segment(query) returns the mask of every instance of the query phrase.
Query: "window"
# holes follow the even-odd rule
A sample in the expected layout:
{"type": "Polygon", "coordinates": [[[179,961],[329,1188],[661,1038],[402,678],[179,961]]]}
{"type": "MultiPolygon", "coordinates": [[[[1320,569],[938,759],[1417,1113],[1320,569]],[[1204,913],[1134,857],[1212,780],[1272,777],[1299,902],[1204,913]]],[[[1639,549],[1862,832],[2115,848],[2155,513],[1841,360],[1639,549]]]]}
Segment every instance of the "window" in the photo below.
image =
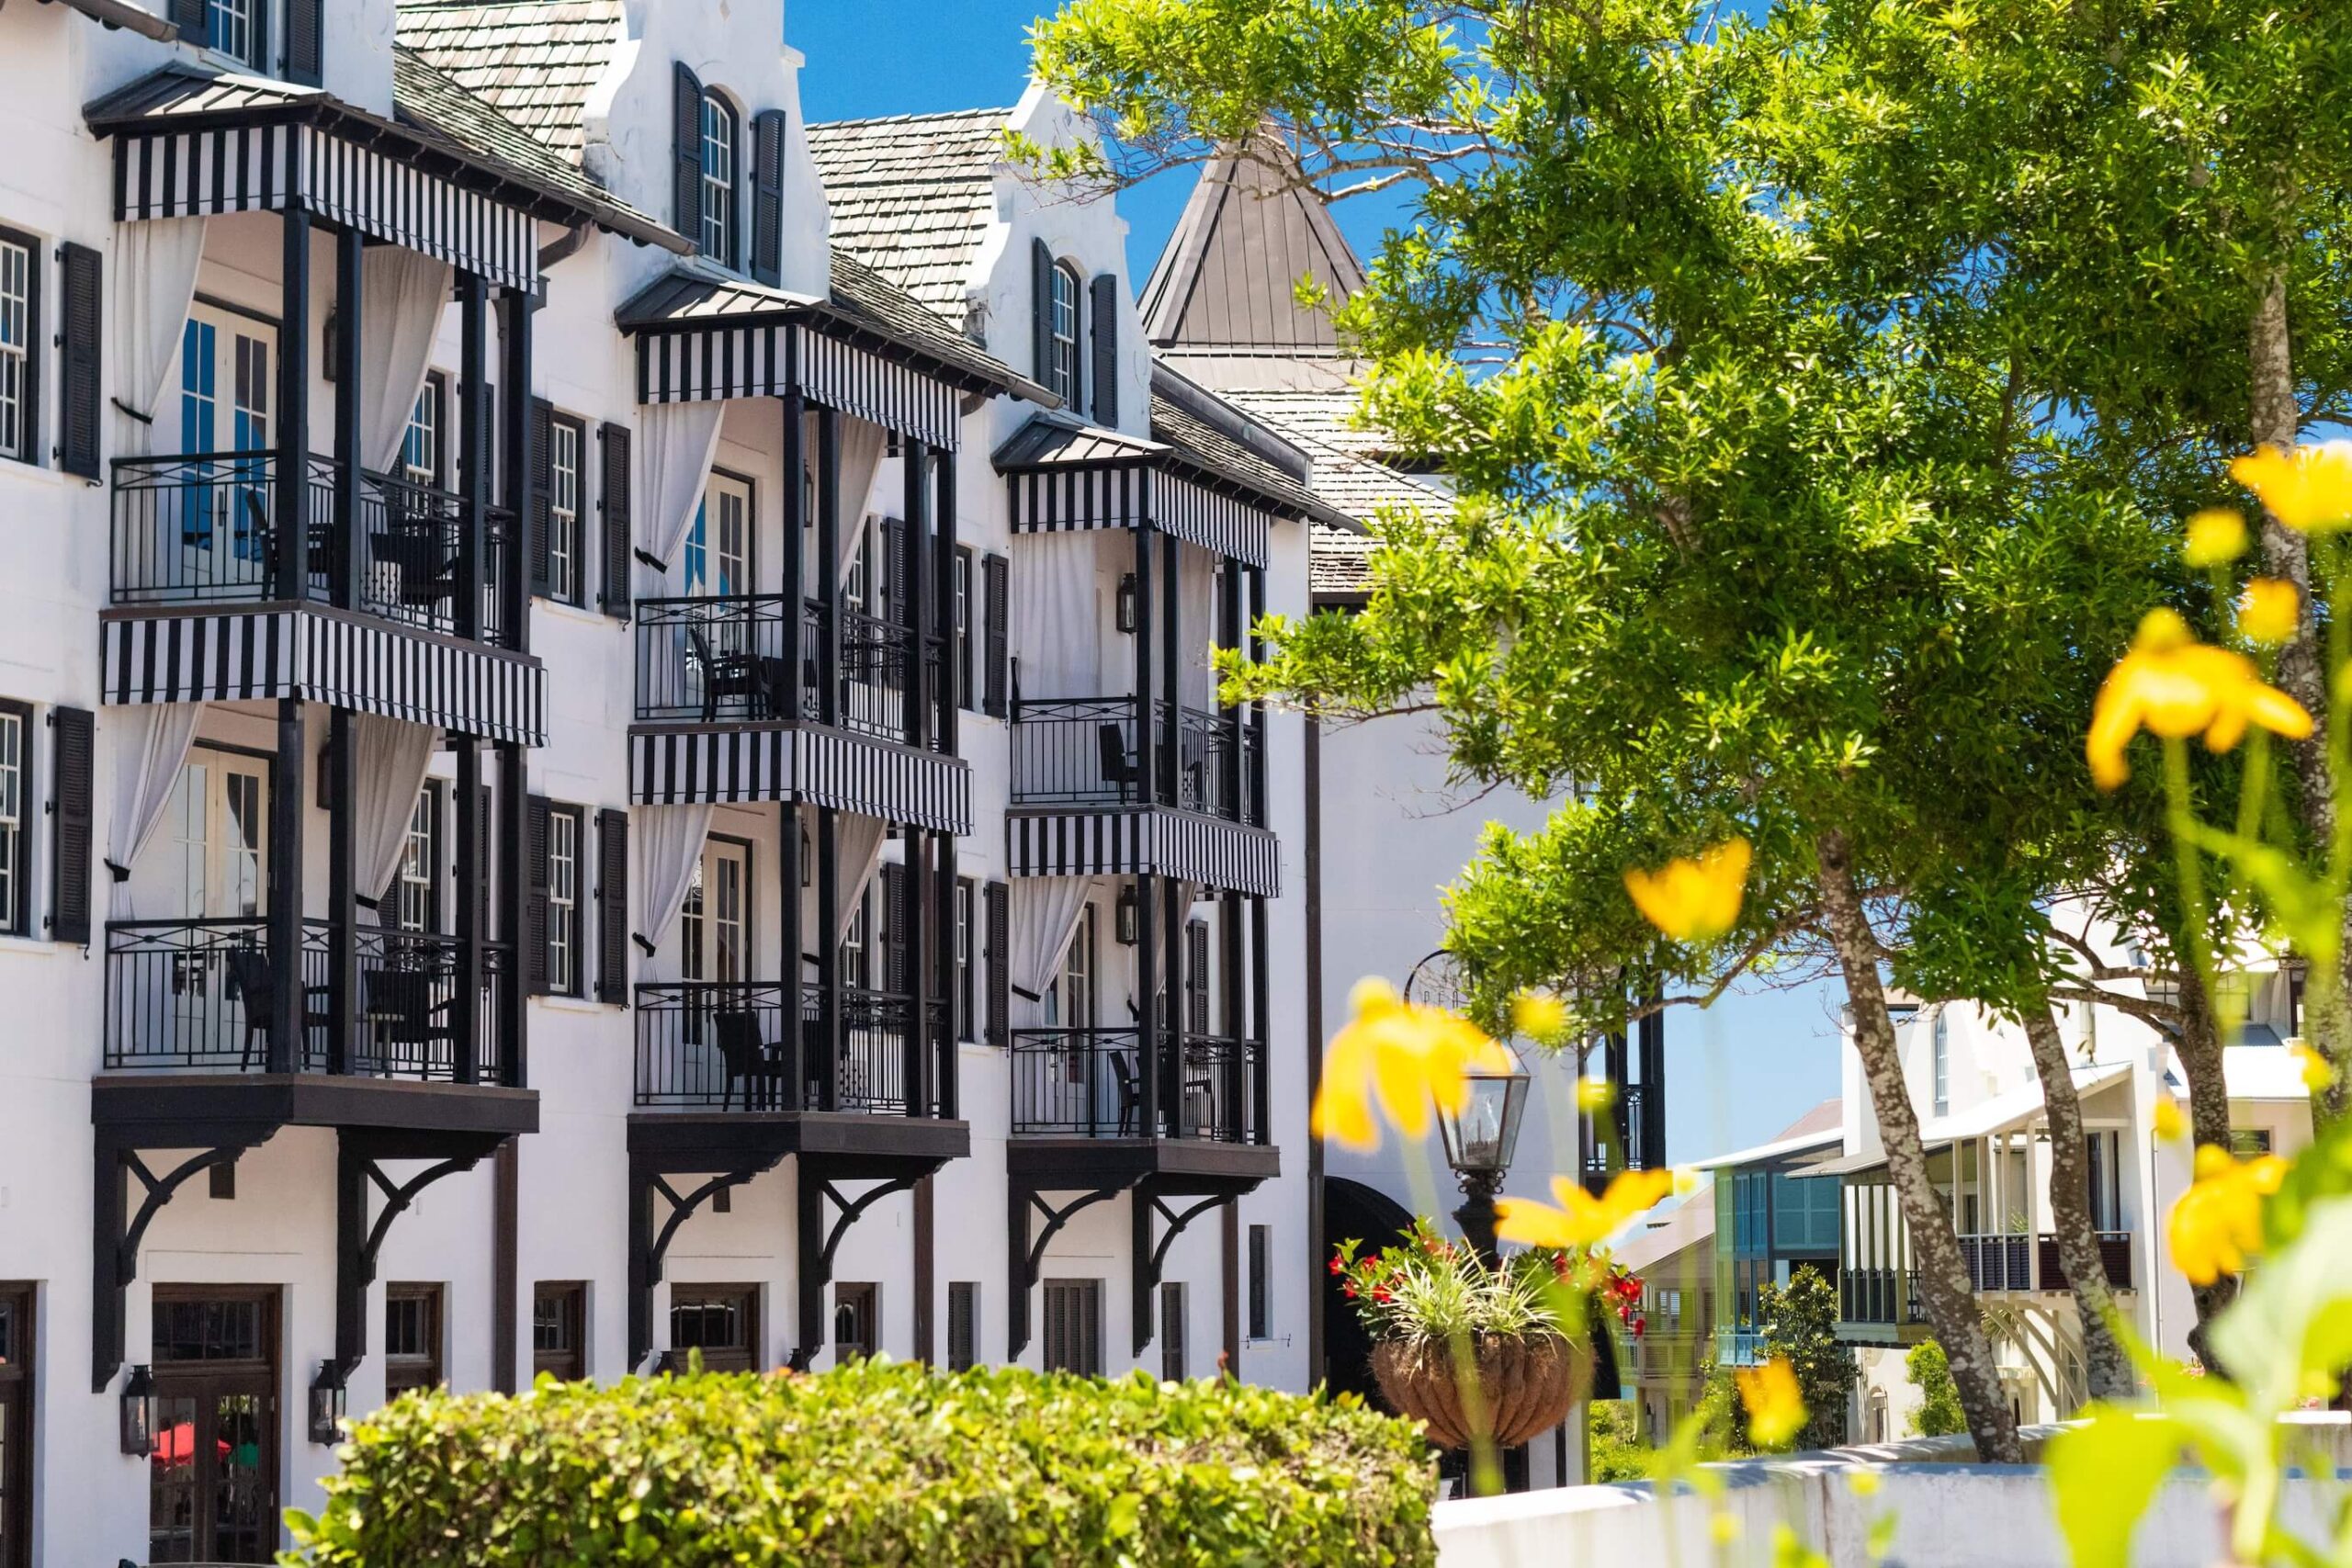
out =
{"type": "Polygon", "coordinates": [[[873,989],[868,965],[870,907],[870,889],[868,895],[861,896],[853,908],[842,947],[840,962],[841,984],[851,989],[873,989]]]}
{"type": "Polygon", "coordinates": [[[833,1339],[836,1365],[875,1355],[878,1347],[878,1286],[870,1282],[842,1282],[835,1285],[833,1339]]]}
{"type": "Polygon", "coordinates": [[[749,480],[734,474],[714,471],[685,541],[684,555],[684,590],[689,596],[732,596],[751,593],[752,491],[749,480]]]}
{"type": "Polygon", "coordinates": [[[543,1371],[563,1381],[577,1381],[586,1376],[585,1328],[585,1286],[577,1282],[554,1283],[541,1282],[535,1287],[533,1311],[533,1343],[534,1376],[543,1371]]]}
{"type": "Polygon", "coordinates": [[[1043,378],[1048,389],[1062,398],[1066,405],[1075,407],[1079,400],[1078,349],[1080,335],[1081,286],[1076,270],[1066,263],[1054,266],[1051,280],[1051,314],[1048,329],[1050,359],[1043,378]]]}
{"type": "Polygon", "coordinates": [[[405,836],[394,888],[394,924],[401,930],[423,934],[439,931],[440,785],[429,780],[416,800],[405,836]]]}
{"type": "Polygon", "coordinates": [[[969,548],[958,547],[954,562],[954,621],[956,636],[956,676],[958,707],[976,712],[980,699],[975,682],[973,649],[974,558],[969,548]]]}
{"type": "Polygon", "coordinates": [[[1932,1025],[1932,1093],[1934,1114],[1946,1115],[1950,1108],[1950,1045],[1948,1018],[1945,1009],[1938,1008],[1932,1025]]]}
{"type": "Polygon", "coordinates": [[[19,704],[0,704],[0,933],[21,935],[28,933],[30,888],[27,853],[29,842],[25,819],[29,773],[30,710],[19,704]]]}
{"type": "Polygon", "coordinates": [[[578,421],[558,418],[548,424],[548,581],[549,596],[565,603],[579,604],[584,594],[582,461],[584,446],[584,428],[578,421]]]}
{"type": "Polygon", "coordinates": [[[40,461],[37,412],[40,245],[28,235],[0,229],[0,457],[33,464],[40,461]]]}
{"type": "Polygon", "coordinates": [[[1272,1226],[1253,1224],[1248,1229],[1248,1338],[1262,1340],[1272,1337],[1272,1226]]]}
{"type": "Polygon", "coordinates": [[[1047,1022],[1077,1030],[1091,1029],[1095,1023],[1095,976],[1097,968],[1097,931],[1096,910],[1091,904],[1083,907],[1059,976],[1049,987],[1046,1000],[1047,1022]]]}
{"type": "Polygon", "coordinates": [[[977,966],[976,886],[970,879],[960,878],[956,882],[954,899],[955,929],[955,977],[959,1039],[969,1043],[978,1038],[974,999],[974,976],[977,966]]]}
{"type": "Polygon", "coordinates": [[[742,841],[714,837],[707,839],[702,858],[681,908],[681,977],[690,981],[729,984],[747,980],[751,889],[750,846],[742,841]]]}
{"type": "Polygon", "coordinates": [[[1102,1281],[1098,1280],[1046,1280],[1043,1285],[1043,1359],[1045,1371],[1102,1376],[1102,1281]]]}
{"type": "Polygon", "coordinates": [[[2230,1140],[2232,1154],[2242,1159],[2248,1159],[2273,1153],[2273,1134],[2270,1128],[2247,1128],[2234,1127],[2231,1130],[2230,1140]]]}
{"type": "Polygon", "coordinates": [[[209,47],[256,69],[266,69],[261,47],[266,0],[206,0],[209,47]]]}
{"type": "Polygon", "coordinates": [[[717,1371],[756,1371],[757,1318],[755,1289],[746,1285],[673,1287],[671,1312],[672,1366],[681,1371],[685,1367],[688,1351],[700,1350],[705,1368],[717,1371]]]}
{"type": "Polygon", "coordinates": [[[388,1399],[412,1389],[431,1389],[442,1383],[442,1287],[437,1284],[392,1284],[387,1288],[384,1332],[385,1385],[388,1399]]]}
{"type": "Polygon", "coordinates": [[[411,412],[399,457],[401,477],[417,485],[438,488],[444,484],[446,448],[444,435],[447,385],[447,378],[438,371],[429,374],[411,412]]]}
{"type": "Polygon", "coordinates": [[[30,1562],[32,1398],[33,1334],[33,1291],[28,1285],[0,1286],[0,1568],[25,1568],[30,1562]]]}
{"type": "Polygon", "coordinates": [[[737,201],[736,197],[739,139],[737,119],[731,107],[716,91],[706,91],[702,104],[702,214],[701,248],[704,254],[729,267],[736,265],[737,201]]]}
{"type": "Polygon", "coordinates": [[[978,1336],[978,1285],[971,1281],[952,1281],[948,1288],[947,1337],[948,1347],[948,1370],[955,1372],[968,1370],[976,1364],[978,1336]]]}
{"type": "Polygon", "coordinates": [[[152,1352],[158,1444],[146,1468],[151,1484],[149,1562],[266,1562],[279,1539],[277,1418],[281,1400],[278,1351],[278,1299],[274,1290],[156,1285],[153,1303],[152,1352]]]}
{"type": "Polygon", "coordinates": [[[1187,1292],[1183,1282],[1164,1281],[1159,1288],[1159,1338],[1161,1352],[1160,1376],[1163,1381],[1181,1382],[1187,1377],[1187,1292]]]}
{"type": "Polygon", "coordinates": [[[582,818],[577,807],[553,807],[548,814],[548,976],[549,989],[557,995],[579,995],[581,978],[580,840],[582,818]]]}

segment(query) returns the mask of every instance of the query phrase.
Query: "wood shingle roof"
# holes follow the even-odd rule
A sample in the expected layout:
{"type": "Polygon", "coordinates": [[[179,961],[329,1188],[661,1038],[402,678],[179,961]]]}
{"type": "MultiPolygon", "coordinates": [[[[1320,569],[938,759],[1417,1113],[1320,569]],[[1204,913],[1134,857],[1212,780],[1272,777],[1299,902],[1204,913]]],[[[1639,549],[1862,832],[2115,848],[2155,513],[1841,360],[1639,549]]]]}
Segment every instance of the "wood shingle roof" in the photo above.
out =
{"type": "Polygon", "coordinates": [[[1001,136],[1012,110],[983,109],[808,125],[809,150],[827,190],[833,243],[883,274],[959,331],[967,328],[966,289],[996,213],[995,182],[1003,155],[1001,136]]]}
{"type": "Polygon", "coordinates": [[[575,165],[582,159],[584,106],[624,35],[620,0],[506,0],[500,4],[447,4],[407,1],[398,10],[398,39],[486,102],[534,140],[575,165]]]}

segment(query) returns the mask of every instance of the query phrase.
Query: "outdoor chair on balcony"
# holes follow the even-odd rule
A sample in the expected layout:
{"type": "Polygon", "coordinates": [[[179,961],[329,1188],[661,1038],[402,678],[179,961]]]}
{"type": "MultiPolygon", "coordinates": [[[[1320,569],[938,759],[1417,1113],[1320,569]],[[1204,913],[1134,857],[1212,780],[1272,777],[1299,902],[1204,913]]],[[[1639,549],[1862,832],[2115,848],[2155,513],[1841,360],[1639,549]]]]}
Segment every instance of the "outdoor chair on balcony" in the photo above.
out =
{"type": "Polygon", "coordinates": [[[1136,1070],[1125,1051],[1114,1051],[1107,1054],[1113,1070],[1118,1100],[1118,1136],[1133,1136],[1139,1102],[1139,1088],[1136,1070]]]}
{"type": "Polygon", "coordinates": [[[717,652],[702,630],[690,626],[686,630],[690,662],[701,671],[702,717],[705,724],[716,721],[721,697],[749,698],[753,716],[759,716],[777,706],[772,693],[775,672],[770,666],[777,662],[746,652],[717,652]]]}
{"type": "Polygon", "coordinates": [[[410,608],[430,608],[454,597],[458,585],[458,557],[440,528],[428,521],[396,525],[391,528],[369,536],[374,563],[390,569],[396,603],[410,608]]]}
{"type": "MultiPolygon", "coordinates": [[[[231,993],[242,1000],[244,1028],[240,1057],[240,1071],[253,1070],[256,1034],[266,1040],[276,1011],[277,975],[268,954],[258,948],[232,948],[224,954],[231,993]]],[[[327,996],[325,987],[305,987],[304,993],[303,1028],[322,1027],[331,1021],[329,1013],[310,1004],[327,996]]],[[[299,1041],[288,1054],[299,1066],[303,1054],[299,1041]]],[[[266,1064],[267,1055],[266,1044],[262,1057],[266,1064]]]]}
{"type": "Polygon", "coordinates": [[[1104,722],[1097,726],[1099,765],[1104,781],[1117,788],[1119,800],[1123,803],[1129,801],[1140,780],[1136,760],[1128,749],[1120,725],[1115,722],[1104,722]]]}
{"type": "Polygon", "coordinates": [[[433,1077],[435,1066],[453,1067],[455,1033],[450,1018],[455,998],[434,998],[435,973],[428,968],[367,969],[362,976],[366,1019],[373,1025],[379,1051],[375,1066],[389,1075],[405,1067],[414,1076],[433,1077]],[[436,1043],[447,1049],[435,1054],[436,1043]]]}
{"type": "Polygon", "coordinates": [[[775,1048],[763,1040],[757,1016],[746,1010],[721,1010],[713,1015],[715,1036],[728,1078],[720,1109],[730,1110],[738,1084],[742,1086],[744,1111],[772,1110],[786,1087],[784,1064],[779,1061],[775,1048]]]}

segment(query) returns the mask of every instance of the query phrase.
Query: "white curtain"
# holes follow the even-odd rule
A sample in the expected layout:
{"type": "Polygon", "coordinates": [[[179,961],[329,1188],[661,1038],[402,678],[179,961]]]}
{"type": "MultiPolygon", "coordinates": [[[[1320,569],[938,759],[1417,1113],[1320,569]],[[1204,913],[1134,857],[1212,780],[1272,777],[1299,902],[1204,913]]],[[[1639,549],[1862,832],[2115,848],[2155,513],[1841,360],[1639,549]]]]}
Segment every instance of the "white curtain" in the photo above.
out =
{"type": "Polygon", "coordinates": [[[674,978],[665,972],[671,963],[663,949],[664,939],[677,919],[698,868],[714,811],[713,805],[707,804],[639,806],[631,809],[631,834],[636,924],[633,935],[649,961],[642,966],[650,979],[674,978]]]}
{"type": "MultiPolygon", "coordinates": [[[[108,718],[120,742],[116,746],[107,867],[114,877],[109,897],[109,917],[115,919],[137,919],[129,872],[165,817],[204,713],[204,704],[183,703],[140,705],[115,709],[108,718]]],[[[144,225],[123,225],[126,232],[144,225]]]]}
{"type": "Polygon", "coordinates": [[[837,944],[847,937],[861,897],[876,872],[888,834],[888,824],[883,819],[843,811],[836,814],[835,840],[840,866],[844,874],[840,882],[841,901],[833,940],[837,944]]]}
{"type": "Polygon", "coordinates": [[[652,404],[640,409],[635,444],[639,464],[635,547],[664,564],[660,569],[639,560],[637,585],[639,597],[659,598],[672,592],[668,574],[682,564],[676,558],[691,528],[715,460],[725,404],[716,401],[652,404]]]}
{"type": "Polygon", "coordinates": [[[365,256],[361,301],[361,450],[363,465],[376,472],[389,471],[401,447],[411,415],[425,381],[434,344],[451,291],[452,269],[448,264],[402,246],[371,246],[365,256]]]}
{"type": "MultiPolygon", "coordinates": [[[[840,556],[835,563],[836,582],[845,582],[856,556],[864,515],[888,443],[888,432],[876,423],[842,415],[837,419],[841,462],[839,492],[842,515],[837,542],[840,556]]],[[[816,450],[812,440],[808,450],[816,450]]]]}
{"type": "MultiPolygon", "coordinates": [[[[368,714],[354,714],[350,723],[353,750],[353,823],[356,885],[363,897],[376,898],[390,886],[399,866],[407,834],[441,732],[434,727],[368,714]]],[[[377,924],[389,923],[379,908],[377,924]]],[[[329,803],[339,810],[345,803],[329,803]]]]}
{"type": "Polygon", "coordinates": [[[1040,1014],[1040,998],[1059,970],[1080,919],[1094,880],[1083,876],[1021,877],[1011,882],[1009,899],[1011,942],[1010,983],[1014,990],[1016,1006],[1033,1020],[1040,1014]]]}
{"type": "Polygon", "coordinates": [[[116,226],[113,316],[107,328],[112,341],[114,394],[122,434],[117,450],[133,455],[180,450],[176,420],[167,431],[158,432],[154,424],[180,351],[204,248],[208,220],[198,217],[138,221],[116,226]]]}
{"type": "Polygon", "coordinates": [[[1104,694],[1101,679],[1096,576],[1100,535],[1087,532],[1025,534],[1019,542],[1020,566],[1012,575],[1012,630],[1024,697],[1090,697],[1104,694]]]}
{"type": "Polygon", "coordinates": [[[1178,600],[1180,643],[1183,655],[1179,675],[1179,701],[1185,707],[1198,711],[1210,710],[1215,684],[1209,656],[1215,632],[1215,559],[1207,551],[1188,545],[1179,549],[1179,586],[1178,600]]]}

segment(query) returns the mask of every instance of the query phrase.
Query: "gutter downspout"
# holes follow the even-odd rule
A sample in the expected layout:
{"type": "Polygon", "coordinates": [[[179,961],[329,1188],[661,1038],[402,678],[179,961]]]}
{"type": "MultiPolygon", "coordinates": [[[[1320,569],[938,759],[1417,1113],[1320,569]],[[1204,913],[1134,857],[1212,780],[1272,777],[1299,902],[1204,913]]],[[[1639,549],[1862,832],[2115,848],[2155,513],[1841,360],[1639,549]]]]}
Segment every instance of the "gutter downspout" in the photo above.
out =
{"type": "MultiPolygon", "coordinates": [[[[126,0],[41,0],[42,4],[62,3],[91,17],[107,28],[130,30],[156,41],[168,42],[176,41],[180,36],[176,24],[126,0]]],[[[0,0],[0,7],[5,7],[6,0],[0,0]]]]}
{"type": "MultiPolygon", "coordinates": [[[[1322,825],[1320,808],[1320,722],[1310,716],[1304,720],[1303,774],[1306,953],[1306,1018],[1309,1105],[1319,1089],[1323,1073],[1324,1038],[1322,909],[1322,825]]],[[[1324,1216],[1324,1149],[1322,1140],[1310,1130],[1307,1146],[1308,1291],[1309,1314],[1307,1339],[1309,1387],[1326,1382],[1324,1287],[1325,1259],[1329,1255],[1324,1216]]]]}

